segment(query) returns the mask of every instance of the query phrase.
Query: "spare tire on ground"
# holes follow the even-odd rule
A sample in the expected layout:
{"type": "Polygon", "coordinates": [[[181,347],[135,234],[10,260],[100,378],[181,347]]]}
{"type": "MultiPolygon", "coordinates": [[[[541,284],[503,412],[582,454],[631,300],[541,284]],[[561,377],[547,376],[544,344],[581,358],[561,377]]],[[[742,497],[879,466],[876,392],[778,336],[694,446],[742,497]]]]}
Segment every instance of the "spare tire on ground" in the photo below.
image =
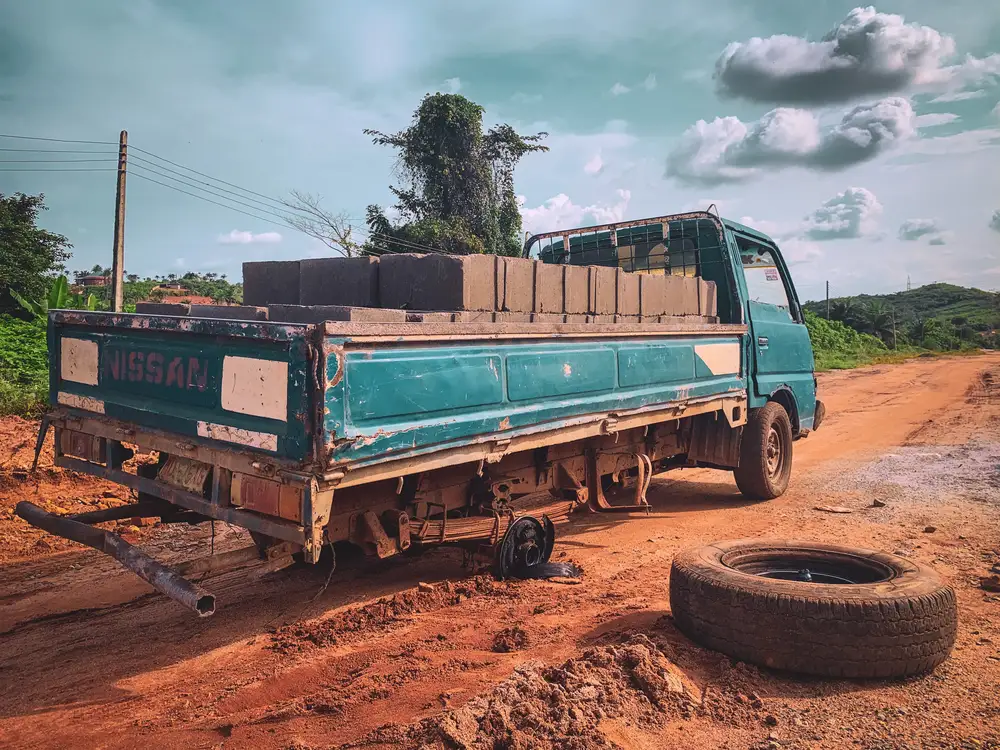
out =
{"type": "Polygon", "coordinates": [[[751,539],[723,542],[682,551],[673,560],[669,585],[672,616],[680,631],[700,644],[746,662],[775,669],[831,677],[867,678],[905,676],[929,671],[946,659],[954,645],[957,629],[957,608],[954,592],[933,570],[896,555],[815,542],[751,539]]]}

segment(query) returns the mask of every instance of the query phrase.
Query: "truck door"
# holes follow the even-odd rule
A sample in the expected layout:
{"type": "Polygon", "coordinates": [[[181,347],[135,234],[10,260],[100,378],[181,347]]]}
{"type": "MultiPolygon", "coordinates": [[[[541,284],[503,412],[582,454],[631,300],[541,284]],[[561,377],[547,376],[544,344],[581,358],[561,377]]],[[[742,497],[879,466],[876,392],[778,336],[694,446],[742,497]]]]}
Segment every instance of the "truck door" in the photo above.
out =
{"type": "Polygon", "coordinates": [[[786,266],[776,248],[752,237],[734,233],[739,251],[747,290],[747,308],[753,356],[753,380],[756,396],[762,401],[783,388],[792,391],[798,411],[798,425],[800,429],[812,429],[815,411],[814,359],[809,335],[786,266]]]}

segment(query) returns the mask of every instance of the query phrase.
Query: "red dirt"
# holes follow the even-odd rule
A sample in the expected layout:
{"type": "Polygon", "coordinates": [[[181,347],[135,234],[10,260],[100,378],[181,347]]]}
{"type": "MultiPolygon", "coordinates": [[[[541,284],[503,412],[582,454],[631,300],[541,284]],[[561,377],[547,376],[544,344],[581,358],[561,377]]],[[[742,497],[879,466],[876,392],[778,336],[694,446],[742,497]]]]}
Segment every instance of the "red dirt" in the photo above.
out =
{"type": "MultiPolygon", "coordinates": [[[[460,554],[449,550],[338,570],[325,590],[326,570],[295,567],[259,576],[244,571],[211,578],[204,585],[219,596],[216,616],[200,621],[97,553],[34,532],[8,512],[23,497],[66,511],[95,507],[77,501],[122,502],[101,495],[115,486],[51,469],[51,452],[43,455],[39,476],[28,476],[36,425],[22,420],[0,420],[0,634],[0,733],[6,747],[443,748],[706,748],[911,748],[1000,747],[1000,596],[979,587],[1000,558],[1000,484],[996,477],[1000,444],[1000,355],[931,360],[821,376],[820,387],[829,415],[821,430],[796,444],[792,487],[769,504],[744,501],[728,474],[701,470],[658,476],[650,489],[651,515],[631,518],[583,514],[558,530],[557,555],[586,569],[579,586],[541,581],[501,582],[462,571],[460,554]],[[953,656],[930,675],[899,681],[858,682],[795,677],[737,663],[692,644],[672,626],[666,592],[670,558],[682,546],[748,536],[817,538],[901,552],[935,567],[956,589],[960,608],[960,633],[953,656]],[[816,505],[847,506],[849,515],[816,512],[816,505]]],[[[144,548],[168,562],[207,554],[211,531],[206,527],[144,529],[144,548]]],[[[246,535],[218,524],[216,549],[246,545],[246,535]]]]}

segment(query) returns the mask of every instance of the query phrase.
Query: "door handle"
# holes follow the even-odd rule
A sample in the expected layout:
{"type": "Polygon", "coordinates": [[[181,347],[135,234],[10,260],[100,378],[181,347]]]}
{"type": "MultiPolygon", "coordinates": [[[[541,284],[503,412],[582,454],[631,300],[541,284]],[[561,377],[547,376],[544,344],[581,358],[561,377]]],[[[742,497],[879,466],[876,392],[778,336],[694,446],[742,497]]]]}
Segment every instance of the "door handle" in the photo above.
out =
{"type": "Polygon", "coordinates": [[[758,346],[761,348],[767,348],[769,340],[767,336],[758,336],[758,346]]]}

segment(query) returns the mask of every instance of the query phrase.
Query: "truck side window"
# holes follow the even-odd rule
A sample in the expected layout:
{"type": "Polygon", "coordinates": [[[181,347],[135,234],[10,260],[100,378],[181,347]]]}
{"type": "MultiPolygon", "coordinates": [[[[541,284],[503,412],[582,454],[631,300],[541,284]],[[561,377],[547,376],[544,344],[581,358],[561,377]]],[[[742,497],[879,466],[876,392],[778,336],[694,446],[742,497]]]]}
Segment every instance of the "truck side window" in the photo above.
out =
{"type": "Polygon", "coordinates": [[[744,275],[750,300],[776,306],[785,310],[792,317],[788,296],[777,264],[772,251],[739,238],[738,242],[744,275]]]}

